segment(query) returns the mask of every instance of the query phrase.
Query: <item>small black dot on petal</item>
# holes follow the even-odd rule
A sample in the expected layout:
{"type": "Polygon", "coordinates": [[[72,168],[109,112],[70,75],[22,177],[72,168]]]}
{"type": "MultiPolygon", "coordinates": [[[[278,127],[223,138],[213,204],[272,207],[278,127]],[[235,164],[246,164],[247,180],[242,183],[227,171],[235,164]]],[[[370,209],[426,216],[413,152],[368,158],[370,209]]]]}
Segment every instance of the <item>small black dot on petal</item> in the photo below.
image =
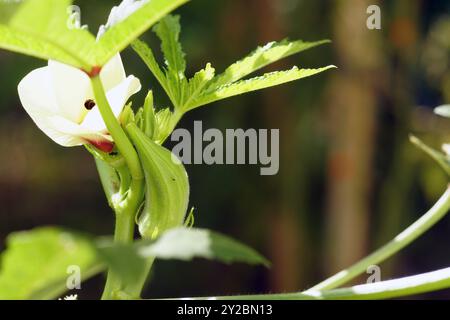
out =
{"type": "Polygon", "coordinates": [[[91,99],[87,100],[86,101],[84,104],[84,105],[87,110],[92,110],[96,105],[96,103],[91,99]]]}

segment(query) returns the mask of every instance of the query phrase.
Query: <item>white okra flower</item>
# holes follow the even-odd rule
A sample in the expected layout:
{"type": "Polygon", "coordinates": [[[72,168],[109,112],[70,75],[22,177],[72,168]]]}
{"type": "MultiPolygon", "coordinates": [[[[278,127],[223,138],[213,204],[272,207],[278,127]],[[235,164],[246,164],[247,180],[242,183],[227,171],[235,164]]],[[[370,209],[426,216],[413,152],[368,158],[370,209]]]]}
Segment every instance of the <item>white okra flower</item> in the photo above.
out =
{"type": "MultiPolygon", "coordinates": [[[[96,104],[89,77],[82,70],[54,61],[49,61],[48,66],[34,70],[21,81],[18,88],[21,103],[38,127],[48,136],[57,143],[67,147],[91,144],[106,152],[112,151],[114,145],[96,104]]],[[[132,75],[126,76],[120,55],[118,54],[101,69],[100,78],[105,89],[106,95],[113,112],[118,119],[126,103],[130,97],[141,89],[140,81],[132,75]]]]}

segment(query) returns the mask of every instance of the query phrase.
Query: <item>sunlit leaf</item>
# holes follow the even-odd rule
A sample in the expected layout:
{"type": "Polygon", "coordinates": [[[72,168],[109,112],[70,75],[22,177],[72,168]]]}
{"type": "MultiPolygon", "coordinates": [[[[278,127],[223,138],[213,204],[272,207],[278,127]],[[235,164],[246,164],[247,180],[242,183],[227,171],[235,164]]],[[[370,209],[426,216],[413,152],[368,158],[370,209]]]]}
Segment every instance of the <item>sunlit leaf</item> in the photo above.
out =
{"type": "Polygon", "coordinates": [[[181,29],[179,19],[180,21],[180,16],[166,15],[154,28],[155,32],[161,40],[161,48],[165,58],[167,67],[169,72],[173,73],[178,80],[184,78],[184,74],[186,67],[185,54],[179,41],[179,37],[181,29]]]}
{"type": "Polygon", "coordinates": [[[90,72],[93,67],[105,65],[113,56],[124,49],[135,39],[168,13],[189,0],[155,0],[149,1],[121,22],[113,26],[103,34],[99,41],[88,31],[70,27],[68,9],[72,0],[25,0],[14,4],[7,2],[0,3],[0,12],[8,12],[7,17],[0,17],[0,48],[48,60],[56,60],[90,72]]]}
{"type": "Polygon", "coordinates": [[[68,273],[70,265],[80,268],[82,281],[101,271],[102,267],[97,263],[95,250],[88,239],[56,228],[41,228],[34,230],[14,233],[9,236],[7,242],[7,249],[1,254],[0,277],[0,299],[52,299],[58,297],[68,290],[66,284],[67,278],[71,275],[68,273]]]}
{"type": "Polygon", "coordinates": [[[193,78],[188,81],[187,88],[184,92],[185,92],[185,97],[181,106],[184,110],[189,109],[190,104],[198,98],[203,92],[214,78],[215,74],[215,69],[208,63],[206,67],[195,74],[193,78]]]}
{"type": "Polygon", "coordinates": [[[235,82],[260,69],[268,65],[287,57],[329,42],[329,40],[325,40],[314,42],[305,42],[300,40],[291,42],[287,40],[285,40],[278,42],[271,42],[261,47],[259,47],[253,52],[241,60],[233,64],[214,80],[214,86],[218,87],[235,82]]]}
{"type": "Polygon", "coordinates": [[[262,265],[269,266],[270,264],[266,259],[254,250],[227,236],[204,229],[179,227],[167,231],[154,241],[146,240],[140,241],[133,245],[115,244],[111,244],[99,249],[104,257],[114,269],[124,277],[131,272],[131,268],[135,270],[139,270],[148,258],[182,260],[187,261],[196,258],[201,258],[220,261],[226,263],[232,263],[236,262],[245,263],[253,265],[262,265]],[[127,263],[123,263],[123,256],[128,257],[124,260],[130,261],[130,267],[127,267],[127,263]]]}
{"type": "Polygon", "coordinates": [[[315,42],[293,41],[284,40],[280,42],[273,42],[258,48],[248,56],[230,66],[221,75],[215,76],[215,69],[208,63],[206,68],[196,73],[193,78],[187,80],[184,74],[186,68],[185,55],[179,42],[180,26],[178,17],[169,15],[160,21],[154,28],[162,43],[162,50],[168,67],[163,71],[159,66],[151,49],[141,41],[136,41],[133,46],[135,50],[147,65],[168,95],[176,110],[184,112],[215,101],[296,80],[322,72],[334,66],[316,69],[299,69],[295,66],[292,70],[269,73],[253,79],[239,81],[248,75],[274,62],[292,55],[329,42],[329,39],[315,42]]]}
{"type": "MultiPolygon", "coordinates": [[[[132,47],[141,58],[156,78],[166,92],[170,97],[172,99],[170,92],[169,84],[167,83],[167,79],[164,73],[159,66],[152,51],[149,47],[144,41],[136,40],[132,42],[132,47]]],[[[171,101],[175,103],[175,100],[171,101]]]]}
{"type": "Polygon", "coordinates": [[[325,71],[332,68],[336,68],[333,66],[327,66],[327,67],[315,69],[299,69],[295,67],[290,70],[268,73],[262,76],[246,80],[242,80],[228,85],[225,85],[216,89],[211,92],[207,92],[195,99],[188,107],[188,109],[192,109],[220,100],[234,96],[282,84],[311,76],[325,71]]]}
{"type": "Polygon", "coordinates": [[[146,257],[155,257],[161,259],[168,259],[191,260],[195,258],[202,258],[216,260],[226,263],[241,262],[256,265],[260,264],[268,266],[269,262],[257,252],[249,247],[229,237],[206,229],[190,228],[177,228],[168,231],[154,242],[143,243],[137,247],[139,255],[146,257]]]}
{"type": "MultiPolygon", "coordinates": [[[[0,48],[44,59],[53,59],[81,68],[87,69],[96,63],[95,58],[92,54],[92,49],[95,45],[95,37],[86,30],[68,28],[68,17],[67,9],[71,2],[70,0],[26,0],[15,5],[14,15],[7,21],[1,20],[0,25],[0,48]]],[[[0,10],[9,3],[4,3],[0,5],[0,10]]]]}
{"type": "Polygon", "coordinates": [[[105,33],[100,39],[98,46],[101,47],[104,52],[97,56],[97,62],[99,65],[103,65],[113,57],[118,52],[122,51],[143,33],[159,20],[178,7],[190,0],[151,0],[133,13],[122,22],[114,26],[105,33]]]}

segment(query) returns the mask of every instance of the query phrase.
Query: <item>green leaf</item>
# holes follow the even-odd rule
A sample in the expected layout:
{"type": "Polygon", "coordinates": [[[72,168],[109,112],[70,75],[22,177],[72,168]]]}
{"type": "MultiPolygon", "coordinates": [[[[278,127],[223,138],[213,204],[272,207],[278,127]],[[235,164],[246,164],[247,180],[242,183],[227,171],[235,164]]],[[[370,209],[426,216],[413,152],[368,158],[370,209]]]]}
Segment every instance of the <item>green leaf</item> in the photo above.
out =
{"type": "Polygon", "coordinates": [[[155,116],[156,118],[156,128],[154,136],[154,140],[157,144],[161,145],[173,131],[175,125],[174,120],[176,120],[174,113],[169,108],[165,108],[158,111],[155,116]]]}
{"type": "Polygon", "coordinates": [[[161,259],[168,259],[191,260],[194,258],[202,258],[216,260],[226,263],[241,262],[256,265],[261,264],[266,266],[270,265],[268,261],[253,249],[227,236],[204,229],[180,227],[167,231],[158,239],[154,242],[150,242],[144,243],[138,246],[139,255],[143,257],[155,257],[161,259]]]}
{"type": "Polygon", "coordinates": [[[143,114],[142,128],[141,129],[145,134],[147,136],[154,141],[154,137],[157,132],[157,119],[155,115],[153,92],[150,90],[147,95],[145,101],[142,114],[143,114]]]}
{"type": "Polygon", "coordinates": [[[323,68],[313,69],[299,69],[295,67],[290,70],[268,73],[262,76],[247,80],[243,80],[217,88],[210,92],[205,93],[193,101],[188,107],[189,110],[220,100],[234,96],[266,88],[275,86],[307,77],[320,73],[332,68],[336,66],[328,66],[323,68]]]}
{"type": "Polygon", "coordinates": [[[139,40],[133,42],[132,46],[153,74],[167,94],[176,109],[185,109],[192,101],[196,99],[211,82],[214,78],[215,73],[215,69],[208,63],[206,67],[195,74],[188,82],[184,81],[176,80],[169,81],[170,75],[166,76],[158,64],[152,51],[147,44],[139,40]]]}
{"type": "MultiPolygon", "coordinates": [[[[138,39],[132,42],[132,47],[134,50],[141,58],[156,78],[167,94],[170,92],[165,74],[164,73],[159,66],[152,51],[145,42],[141,41],[138,39]]],[[[172,103],[176,102],[173,99],[172,103]]]]}
{"type": "Polygon", "coordinates": [[[226,263],[240,262],[255,265],[259,265],[270,266],[270,263],[262,256],[254,250],[227,236],[204,229],[179,227],[164,232],[160,237],[155,240],[142,240],[133,245],[115,244],[101,248],[102,255],[114,269],[118,271],[121,276],[126,277],[132,270],[138,270],[148,258],[185,260],[186,261],[196,258],[203,258],[213,260],[217,260],[226,263]],[[131,261],[130,268],[127,268],[127,263],[123,263],[123,260],[131,261]],[[121,259],[120,256],[126,256],[126,259],[121,259]]]}
{"type": "Polygon", "coordinates": [[[280,42],[273,42],[258,48],[248,56],[227,68],[223,74],[215,77],[215,69],[208,63],[205,69],[199,71],[188,81],[184,74],[186,67],[185,55],[179,42],[180,28],[179,17],[168,15],[153,28],[162,42],[161,47],[166,61],[167,69],[161,70],[151,49],[145,44],[140,41],[135,41],[133,47],[155,76],[171,100],[176,112],[183,114],[187,111],[212,102],[233,96],[277,85],[309,76],[325,71],[333,66],[317,69],[299,69],[295,67],[291,70],[266,74],[261,77],[239,82],[244,77],[278,60],[300,52],[330,42],[325,40],[315,42],[293,41],[284,40],[280,42]]]}
{"type": "Polygon", "coordinates": [[[149,91],[147,96],[143,107],[139,109],[137,115],[140,115],[141,119],[137,119],[136,123],[140,130],[148,137],[158,145],[162,145],[163,143],[173,130],[175,123],[175,116],[173,112],[168,108],[164,108],[156,111],[153,101],[153,95],[152,91],[149,91]]]}
{"type": "Polygon", "coordinates": [[[193,78],[189,80],[187,87],[186,94],[181,109],[185,110],[189,109],[189,105],[199,97],[207,87],[214,78],[215,74],[215,70],[209,62],[206,67],[195,74],[193,78]]]}
{"type": "Polygon", "coordinates": [[[189,198],[189,183],[186,171],[182,163],[167,149],[155,143],[138,128],[135,124],[131,123],[126,128],[129,135],[138,152],[145,175],[146,184],[145,205],[138,219],[138,225],[140,234],[145,238],[154,239],[163,232],[171,228],[182,225],[187,209],[189,198]]]}
{"type": "Polygon", "coordinates": [[[148,64],[151,71],[155,70],[154,74],[156,76],[166,92],[175,108],[179,108],[182,104],[183,94],[184,89],[187,85],[187,81],[184,73],[186,68],[185,54],[183,51],[179,38],[181,29],[179,20],[179,16],[166,15],[153,29],[153,30],[161,40],[161,50],[162,50],[167,68],[165,70],[165,76],[163,80],[156,67],[152,63],[156,63],[150,49],[146,48],[148,57],[148,64]]]}
{"type": "Polygon", "coordinates": [[[70,0],[26,0],[14,6],[14,13],[10,15],[11,5],[0,3],[0,10],[8,11],[8,18],[12,16],[6,23],[3,18],[0,27],[0,48],[48,60],[56,60],[90,72],[93,67],[105,65],[113,56],[124,49],[133,41],[160,19],[179,6],[187,2],[189,0],[151,0],[121,22],[113,26],[103,34],[98,42],[88,30],[68,28],[67,23],[69,18],[67,8],[73,2],[70,0]]]}
{"type": "Polygon", "coordinates": [[[55,228],[46,227],[29,231],[13,233],[7,238],[7,249],[1,254],[0,281],[0,299],[51,299],[56,298],[67,291],[66,282],[68,275],[68,266],[78,266],[81,271],[81,275],[84,280],[101,271],[102,267],[97,263],[96,254],[89,240],[81,236],[55,228]]]}
{"type": "Polygon", "coordinates": [[[216,88],[235,82],[256,71],[270,64],[287,57],[323,44],[329,43],[329,40],[325,40],[314,42],[305,42],[300,40],[292,42],[286,40],[278,42],[271,42],[262,47],[258,47],[255,51],[243,59],[233,64],[225,70],[225,72],[217,77],[213,84],[216,88]]]}
{"type": "Polygon", "coordinates": [[[107,31],[100,39],[97,46],[102,48],[104,53],[97,56],[97,62],[99,65],[103,65],[111,59],[116,53],[121,51],[124,49],[159,20],[178,7],[189,1],[190,0],[151,0],[120,23],[115,25],[107,31]]]}
{"type": "Polygon", "coordinates": [[[185,73],[186,67],[185,54],[179,41],[179,37],[181,29],[179,19],[180,21],[180,16],[166,15],[154,28],[155,32],[161,40],[161,49],[165,58],[169,73],[171,73],[177,81],[179,81],[185,78],[184,71],[185,73]]]}
{"type": "Polygon", "coordinates": [[[141,256],[136,254],[130,248],[131,244],[115,243],[107,238],[106,240],[101,240],[96,243],[96,247],[98,256],[103,262],[107,264],[110,269],[122,279],[124,283],[130,284],[138,282],[146,267],[146,260],[141,256]]]}
{"type": "MultiPolygon", "coordinates": [[[[94,65],[95,61],[94,56],[90,53],[95,44],[95,38],[87,30],[77,29],[68,29],[67,24],[68,19],[67,8],[72,2],[69,0],[26,0],[17,5],[13,17],[6,23],[3,21],[0,25],[0,48],[44,59],[52,59],[81,68],[89,70],[90,66],[94,65]]],[[[1,11],[8,4],[0,4],[1,11]]]]}
{"type": "Polygon", "coordinates": [[[450,118],[450,105],[443,105],[434,109],[434,113],[438,115],[443,117],[450,118]]]}

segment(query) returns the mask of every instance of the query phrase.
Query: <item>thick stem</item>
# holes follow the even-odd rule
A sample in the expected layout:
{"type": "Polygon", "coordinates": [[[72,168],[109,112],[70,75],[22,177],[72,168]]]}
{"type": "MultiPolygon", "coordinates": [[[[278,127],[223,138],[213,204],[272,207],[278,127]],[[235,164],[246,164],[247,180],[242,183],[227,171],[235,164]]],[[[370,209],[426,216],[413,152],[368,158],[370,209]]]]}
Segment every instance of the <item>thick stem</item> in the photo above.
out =
{"type": "MultiPolygon", "coordinates": [[[[114,242],[119,243],[129,243],[133,241],[134,235],[134,224],[135,224],[133,212],[116,212],[116,221],[114,237],[114,242]]],[[[116,293],[120,292],[124,287],[120,278],[109,269],[106,283],[102,297],[102,300],[109,300],[116,299],[116,293]]]]}
{"type": "MultiPolygon", "coordinates": [[[[122,169],[118,170],[120,178],[121,187],[119,191],[122,197],[126,191],[126,198],[118,203],[111,201],[114,206],[116,221],[114,237],[114,241],[118,243],[129,243],[133,242],[134,236],[135,216],[142,201],[144,185],[144,177],[139,158],[137,153],[111,109],[104,90],[100,77],[97,75],[91,78],[91,82],[97,105],[108,130],[112,137],[120,153],[124,158],[128,169],[122,169]],[[131,174],[131,182],[129,180],[127,170],[131,174]]],[[[119,277],[109,270],[105,287],[102,299],[115,299],[120,296],[120,291],[125,288],[126,284],[123,284],[119,277]]]]}
{"type": "Polygon", "coordinates": [[[120,195],[125,195],[131,184],[131,177],[127,167],[125,166],[115,169],[117,170],[117,173],[120,179],[120,187],[119,191],[118,191],[120,195]]]}
{"type": "Polygon", "coordinates": [[[151,258],[147,258],[146,263],[144,270],[139,276],[139,278],[135,283],[127,285],[124,290],[128,296],[132,298],[136,298],[140,297],[140,296],[145,284],[152,267],[155,259],[152,256],[151,258]]]}
{"type": "Polygon", "coordinates": [[[340,272],[320,283],[308,290],[328,290],[336,288],[366,271],[369,266],[378,264],[390,257],[411,243],[427,231],[446,215],[450,208],[450,187],[448,187],[446,191],[430,210],[410,226],[385,245],[376,251],[349,268],[340,272]]]}
{"type": "MultiPolygon", "coordinates": [[[[114,242],[119,243],[130,243],[134,241],[135,217],[141,203],[142,202],[144,185],[143,180],[132,180],[131,183],[126,200],[116,207],[115,217],[116,215],[114,238],[114,242]]],[[[109,269],[106,283],[102,297],[102,300],[121,299],[121,294],[124,293],[135,298],[139,297],[142,287],[138,290],[131,291],[127,288],[127,284],[123,283],[119,277],[109,269]]]]}

